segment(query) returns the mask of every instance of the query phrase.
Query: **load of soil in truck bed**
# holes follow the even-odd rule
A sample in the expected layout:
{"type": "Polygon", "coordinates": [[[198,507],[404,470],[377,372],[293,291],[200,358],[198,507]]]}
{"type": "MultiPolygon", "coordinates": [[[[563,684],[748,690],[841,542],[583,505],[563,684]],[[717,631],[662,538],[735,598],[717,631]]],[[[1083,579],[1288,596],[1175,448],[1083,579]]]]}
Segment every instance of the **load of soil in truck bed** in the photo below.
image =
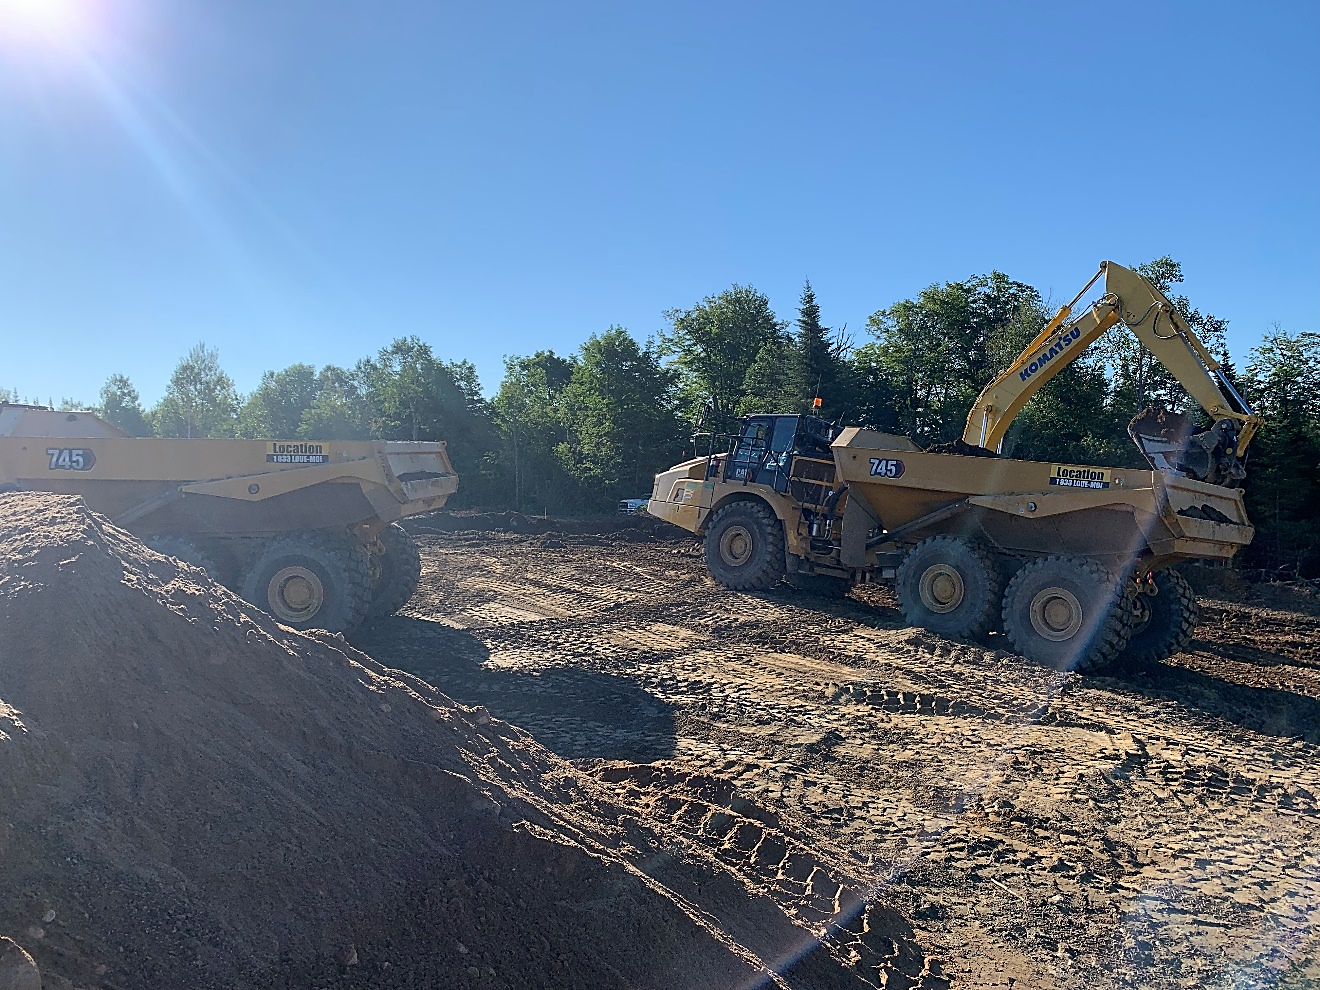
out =
{"type": "MultiPolygon", "coordinates": [[[[620,794],[620,786],[655,782],[651,769],[617,763],[575,768],[482,707],[460,705],[423,680],[383,666],[336,637],[301,635],[285,629],[187,565],[153,553],[69,496],[0,494],[0,930],[33,956],[48,988],[487,987],[779,987],[947,986],[903,919],[805,846],[791,827],[717,778],[705,784],[688,775],[682,797],[658,809],[620,794]]],[[[0,942],[0,975],[30,964],[8,942],[0,942]]]]}

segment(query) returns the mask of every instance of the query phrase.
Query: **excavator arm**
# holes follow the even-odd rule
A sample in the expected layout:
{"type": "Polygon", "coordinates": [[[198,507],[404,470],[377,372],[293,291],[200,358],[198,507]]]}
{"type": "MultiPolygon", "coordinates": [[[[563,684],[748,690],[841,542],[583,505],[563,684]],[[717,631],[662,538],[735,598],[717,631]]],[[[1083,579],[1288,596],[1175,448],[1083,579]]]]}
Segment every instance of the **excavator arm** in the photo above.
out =
{"type": "MultiPolygon", "coordinates": [[[[1214,440],[1238,466],[1262,419],[1254,415],[1207,349],[1171,302],[1138,273],[1108,260],[1071,303],[1062,306],[1021,355],[986,387],[969,413],[963,439],[966,444],[998,450],[1009,427],[1028,401],[1049,381],[1113,326],[1122,322],[1196,400],[1216,424],[1214,440]],[[1074,309],[1085,293],[1103,276],[1106,293],[1074,319],[1074,309]]],[[[1188,472],[1208,475],[1201,480],[1223,480],[1207,476],[1224,472],[1209,470],[1188,472]]],[[[1152,451],[1142,443],[1143,452],[1152,457],[1152,451]]]]}

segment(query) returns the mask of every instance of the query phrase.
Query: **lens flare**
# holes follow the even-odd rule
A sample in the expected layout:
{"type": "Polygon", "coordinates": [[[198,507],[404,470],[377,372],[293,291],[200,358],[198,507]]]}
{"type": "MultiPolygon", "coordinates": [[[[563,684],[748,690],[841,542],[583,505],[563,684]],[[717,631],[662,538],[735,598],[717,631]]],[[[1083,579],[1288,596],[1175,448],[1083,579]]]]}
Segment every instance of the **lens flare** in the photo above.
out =
{"type": "Polygon", "coordinates": [[[86,29],[90,12],[88,0],[0,0],[0,40],[21,43],[53,42],[57,43],[77,40],[86,29]]]}

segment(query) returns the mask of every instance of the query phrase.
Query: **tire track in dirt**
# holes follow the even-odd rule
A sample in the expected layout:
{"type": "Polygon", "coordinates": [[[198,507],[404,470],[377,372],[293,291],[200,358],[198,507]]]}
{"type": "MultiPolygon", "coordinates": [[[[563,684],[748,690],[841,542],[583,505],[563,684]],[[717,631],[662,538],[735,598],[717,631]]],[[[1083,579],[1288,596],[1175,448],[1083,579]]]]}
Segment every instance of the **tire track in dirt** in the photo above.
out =
{"type": "MultiPolygon", "coordinates": [[[[1251,609],[1219,605],[1192,651],[1149,670],[1093,679],[1043,670],[988,644],[955,643],[905,626],[884,590],[860,589],[843,603],[780,592],[758,597],[733,594],[710,583],[690,543],[616,544],[567,538],[552,550],[524,537],[491,537],[480,540],[427,539],[423,587],[402,618],[372,633],[377,657],[427,677],[460,700],[482,703],[587,768],[597,759],[664,762],[665,772],[610,764],[620,795],[664,814],[677,835],[722,851],[730,833],[710,832],[712,780],[774,817],[785,847],[904,911],[964,986],[1004,986],[1191,987],[1320,980],[1315,933],[1320,927],[1320,872],[1315,841],[1320,783],[1311,654],[1293,636],[1279,655],[1240,639],[1251,609]],[[1232,632],[1221,647],[1216,615],[1232,632]]],[[[810,914],[783,862],[738,846],[723,852],[728,869],[775,868],[763,883],[789,909],[810,914]]],[[[1267,628],[1285,628],[1291,611],[1267,611],[1267,628]]]]}

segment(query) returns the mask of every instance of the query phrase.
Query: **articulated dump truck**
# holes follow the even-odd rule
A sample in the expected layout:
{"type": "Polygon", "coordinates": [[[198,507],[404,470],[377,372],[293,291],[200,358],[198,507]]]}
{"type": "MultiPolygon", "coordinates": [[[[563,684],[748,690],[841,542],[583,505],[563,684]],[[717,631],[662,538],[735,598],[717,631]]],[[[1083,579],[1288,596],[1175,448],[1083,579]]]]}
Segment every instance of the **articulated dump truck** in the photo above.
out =
{"type": "Polygon", "coordinates": [[[79,495],[93,508],[161,552],[205,569],[209,575],[290,627],[348,631],[369,618],[391,614],[411,598],[421,577],[420,555],[415,543],[398,523],[401,518],[441,508],[459,484],[443,442],[311,441],[134,438],[89,412],[2,403],[0,407],[0,491],[39,491],[79,495]]]}
{"type": "Polygon", "coordinates": [[[1175,308],[1140,275],[1108,261],[1073,303],[1063,307],[1014,363],[990,383],[972,408],[962,440],[944,446],[953,452],[923,450],[909,438],[857,427],[838,429],[813,416],[754,415],[708,454],[657,475],[647,512],[705,537],[705,560],[714,579],[733,590],[765,590],[783,581],[823,593],[844,593],[857,582],[892,582],[907,621],[950,637],[976,637],[1001,630],[1021,655],[1060,669],[1098,670],[1120,659],[1161,661],[1187,645],[1199,615],[1193,591],[1172,565],[1191,560],[1226,561],[1253,538],[1240,487],[1246,445],[1260,423],[1175,308]],[[1001,454],[1007,427],[1033,394],[1096,338],[1120,322],[1127,325],[1202,405],[1214,426],[1193,435],[1190,418],[1152,410],[1135,419],[1128,430],[1149,463],[1150,470],[1018,460],[1001,454]],[[1101,276],[1108,291],[1074,319],[1073,307],[1101,276]]]}

